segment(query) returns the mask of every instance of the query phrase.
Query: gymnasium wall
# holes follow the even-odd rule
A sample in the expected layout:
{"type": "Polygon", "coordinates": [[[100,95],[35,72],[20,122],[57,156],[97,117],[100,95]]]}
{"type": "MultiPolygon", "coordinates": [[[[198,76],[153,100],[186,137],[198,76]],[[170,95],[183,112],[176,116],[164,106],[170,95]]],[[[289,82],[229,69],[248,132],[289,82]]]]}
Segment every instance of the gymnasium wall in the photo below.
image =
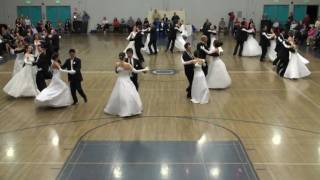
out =
{"type": "MultiPolygon", "coordinates": [[[[178,10],[184,9],[186,12],[186,22],[191,23],[199,27],[203,24],[204,20],[208,17],[212,22],[217,24],[221,17],[228,18],[227,13],[231,11],[238,12],[236,11],[241,11],[243,17],[249,18],[253,18],[258,26],[263,12],[263,4],[290,4],[292,0],[60,0],[60,4],[56,4],[56,0],[29,0],[32,3],[28,4],[26,2],[27,0],[1,0],[0,13],[0,23],[13,24],[14,20],[17,16],[16,7],[20,5],[41,5],[44,2],[43,11],[45,15],[45,5],[70,5],[73,12],[75,8],[79,11],[86,10],[91,17],[90,25],[90,29],[95,27],[96,23],[101,20],[103,16],[107,17],[110,22],[115,16],[120,18],[122,17],[126,18],[132,15],[134,18],[147,16],[149,10],[155,8],[159,9],[178,10]]],[[[308,0],[308,2],[305,0],[294,0],[295,4],[316,4],[320,5],[320,0],[308,0]]],[[[292,4],[289,9],[293,9],[292,4]]]]}

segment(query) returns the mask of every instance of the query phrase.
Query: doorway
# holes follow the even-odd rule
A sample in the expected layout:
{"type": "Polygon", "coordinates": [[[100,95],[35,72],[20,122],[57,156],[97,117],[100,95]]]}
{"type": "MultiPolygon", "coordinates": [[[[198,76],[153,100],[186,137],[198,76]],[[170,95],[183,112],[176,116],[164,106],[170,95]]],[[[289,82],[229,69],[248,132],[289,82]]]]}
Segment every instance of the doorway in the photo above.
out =
{"type": "Polygon", "coordinates": [[[314,24],[318,17],[318,12],[319,6],[317,5],[309,5],[307,6],[307,10],[306,14],[308,14],[310,18],[310,23],[313,24],[314,24]]]}

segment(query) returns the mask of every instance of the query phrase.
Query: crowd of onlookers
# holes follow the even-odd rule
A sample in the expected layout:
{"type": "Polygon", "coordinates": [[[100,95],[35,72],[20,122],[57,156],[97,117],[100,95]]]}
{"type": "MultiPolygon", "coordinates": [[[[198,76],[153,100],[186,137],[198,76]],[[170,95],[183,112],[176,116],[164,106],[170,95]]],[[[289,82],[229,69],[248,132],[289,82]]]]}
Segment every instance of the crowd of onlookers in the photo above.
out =
{"type": "Polygon", "coordinates": [[[164,37],[169,27],[170,23],[177,23],[180,19],[180,17],[174,11],[174,15],[169,19],[165,13],[163,16],[160,15],[156,9],[155,9],[151,18],[152,18],[151,22],[150,23],[148,18],[144,18],[143,21],[141,18],[137,18],[136,20],[131,16],[126,20],[123,18],[120,19],[116,17],[111,21],[110,21],[105,17],[103,17],[102,21],[99,23],[97,25],[96,31],[105,33],[110,32],[120,33],[131,32],[135,26],[141,27],[143,29],[150,27],[152,23],[156,28],[159,33],[160,36],[162,34],[164,37]]]}
{"type": "Polygon", "coordinates": [[[47,51],[50,55],[54,52],[58,52],[60,39],[61,38],[60,33],[62,33],[62,29],[68,29],[66,28],[61,28],[57,24],[57,28],[53,28],[49,20],[45,24],[41,21],[36,24],[34,27],[28,17],[20,17],[16,19],[14,27],[11,27],[7,25],[1,25],[0,38],[0,59],[3,59],[2,55],[7,52],[12,54],[12,52],[20,46],[19,48],[28,46],[29,45],[35,46],[34,44],[35,40],[40,41],[47,49],[47,51]]]}
{"type": "Polygon", "coordinates": [[[275,31],[275,33],[279,33],[281,28],[288,32],[292,32],[298,44],[302,45],[306,45],[314,49],[320,49],[320,16],[315,22],[311,22],[309,15],[307,15],[302,19],[304,20],[298,20],[300,21],[294,19],[293,13],[290,13],[287,20],[284,24],[282,24],[277,20],[276,20],[272,22],[270,20],[270,25],[275,31]]]}

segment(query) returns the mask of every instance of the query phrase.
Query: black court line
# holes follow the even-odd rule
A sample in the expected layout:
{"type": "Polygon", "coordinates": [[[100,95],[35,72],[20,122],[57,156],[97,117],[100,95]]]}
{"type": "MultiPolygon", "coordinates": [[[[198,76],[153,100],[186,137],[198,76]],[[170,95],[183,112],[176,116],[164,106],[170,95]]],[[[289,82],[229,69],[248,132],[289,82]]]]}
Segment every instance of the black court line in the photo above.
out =
{"type": "Polygon", "coordinates": [[[105,117],[86,119],[74,120],[70,121],[60,122],[54,122],[46,124],[41,124],[28,127],[24,127],[16,129],[5,131],[1,131],[0,134],[1,135],[12,133],[19,132],[27,130],[45,127],[50,126],[62,125],[67,124],[77,123],[89,121],[109,120],[122,119],[126,119],[124,120],[135,118],[133,119],[148,118],[182,118],[205,121],[209,123],[213,120],[220,120],[229,121],[240,122],[244,123],[262,125],[267,126],[284,128],[297,131],[313,134],[318,135],[320,135],[320,130],[318,131],[311,130],[298,128],[285,125],[269,123],[265,122],[260,122],[249,120],[244,119],[224,118],[219,118],[211,117],[213,118],[201,117],[181,116],[135,116],[133,117],[124,118],[116,117],[105,117]]]}
{"type": "MultiPolygon", "coordinates": [[[[240,144],[240,146],[242,150],[245,154],[248,159],[248,161],[253,168],[252,169],[254,174],[257,180],[258,179],[259,180],[259,178],[251,160],[245,148],[244,149],[244,144],[239,135],[230,129],[218,124],[211,122],[195,118],[189,117],[173,117],[159,116],[155,116],[153,117],[162,118],[175,118],[185,120],[189,120],[198,121],[210,125],[221,128],[229,132],[236,137],[240,144]]],[[[102,127],[106,126],[123,121],[129,121],[146,118],[147,117],[141,117],[137,118],[132,118],[116,120],[102,124],[86,131],[77,141],[77,142],[72,151],[72,153],[70,153],[60,172],[59,173],[56,178],[58,180],[58,179],[62,174],[62,173],[65,169],[67,165],[70,161],[74,151],[76,147],[80,145],[80,143],[85,136],[94,131],[102,127]]]]}

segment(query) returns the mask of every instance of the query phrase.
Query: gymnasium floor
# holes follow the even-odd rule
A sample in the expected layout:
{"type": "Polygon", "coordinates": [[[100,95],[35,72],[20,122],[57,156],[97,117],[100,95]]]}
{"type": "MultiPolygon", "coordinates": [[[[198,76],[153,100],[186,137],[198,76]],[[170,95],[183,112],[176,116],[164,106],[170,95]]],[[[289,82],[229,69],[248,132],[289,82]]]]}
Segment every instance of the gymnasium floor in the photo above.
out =
{"type": "MultiPolygon", "coordinates": [[[[63,62],[70,47],[76,48],[82,61],[84,80],[84,87],[89,99],[87,105],[81,101],[79,105],[60,109],[37,109],[32,98],[11,99],[0,90],[0,180],[49,180],[53,179],[66,180],[111,180],[115,179],[136,180],[158,180],[162,179],[183,180],[257,180],[318,180],[320,176],[320,61],[307,50],[303,50],[305,57],[311,61],[308,66],[313,73],[309,78],[293,81],[280,78],[273,72],[271,62],[260,63],[258,58],[240,58],[231,56],[234,44],[233,40],[223,36],[225,53],[223,57],[232,79],[232,85],[228,90],[210,91],[210,103],[206,105],[195,105],[187,100],[185,90],[187,83],[180,60],[180,53],[165,53],[162,45],[160,53],[156,56],[145,55],[146,65],[153,69],[175,69],[177,74],[157,76],[150,73],[140,75],[140,93],[144,107],[143,115],[124,119],[104,114],[103,111],[116,79],[114,71],[114,63],[119,52],[127,46],[126,35],[98,35],[80,36],[63,36],[61,52],[63,62]]],[[[0,88],[9,80],[14,60],[0,65],[0,88]]]]}

